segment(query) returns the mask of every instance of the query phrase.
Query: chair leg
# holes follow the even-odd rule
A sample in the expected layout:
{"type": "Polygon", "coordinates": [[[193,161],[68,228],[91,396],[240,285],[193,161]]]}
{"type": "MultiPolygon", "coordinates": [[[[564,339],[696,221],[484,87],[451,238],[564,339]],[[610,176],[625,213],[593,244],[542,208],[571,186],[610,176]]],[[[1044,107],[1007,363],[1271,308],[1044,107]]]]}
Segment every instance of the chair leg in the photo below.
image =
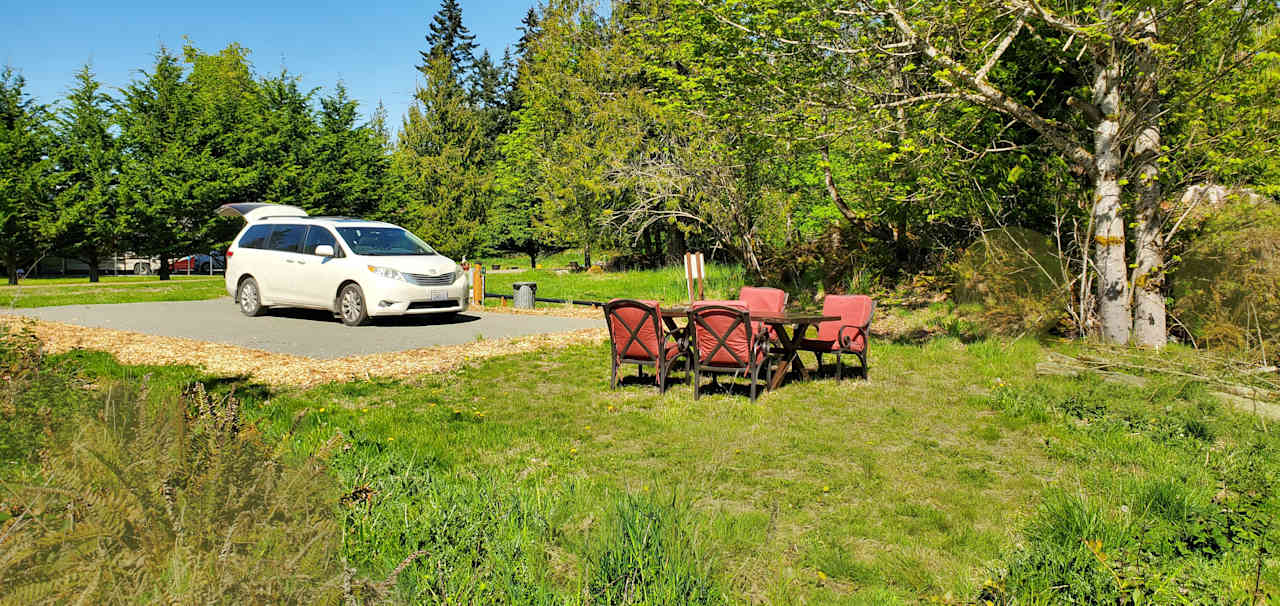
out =
{"type": "Polygon", "coordinates": [[[841,381],[842,379],[843,364],[842,361],[842,353],[837,351],[836,356],[836,375],[837,381],[841,381]]]}
{"type": "Polygon", "coordinates": [[[659,388],[660,395],[664,395],[666,390],[667,377],[669,373],[669,370],[665,364],[660,364],[658,367],[657,379],[659,388]]]}
{"type": "Polygon", "coordinates": [[[698,400],[700,396],[700,373],[695,366],[693,373],[693,389],[694,399],[698,400]]]}
{"type": "Polygon", "coordinates": [[[862,372],[864,380],[869,380],[869,371],[866,354],[862,352],[859,356],[862,366],[862,372]]]}
{"type": "Polygon", "coordinates": [[[644,375],[644,366],[639,364],[637,364],[637,377],[641,379],[643,379],[644,375]]]}
{"type": "Polygon", "coordinates": [[[616,358],[611,362],[611,370],[610,389],[617,389],[618,383],[619,368],[619,364],[616,358]]]}
{"type": "Polygon", "coordinates": [[[750,401],[754,403],[757,398],[759,371],[759,364],[753,366],[749,377],[750,383],[750,401]]]}
{"type": "Polygon", "coordinates": [[[823,354],[820,352],[815,352],[816,363],[817,367],[817,374],[820,375],[822,374],[822,370],[823,354]]]}

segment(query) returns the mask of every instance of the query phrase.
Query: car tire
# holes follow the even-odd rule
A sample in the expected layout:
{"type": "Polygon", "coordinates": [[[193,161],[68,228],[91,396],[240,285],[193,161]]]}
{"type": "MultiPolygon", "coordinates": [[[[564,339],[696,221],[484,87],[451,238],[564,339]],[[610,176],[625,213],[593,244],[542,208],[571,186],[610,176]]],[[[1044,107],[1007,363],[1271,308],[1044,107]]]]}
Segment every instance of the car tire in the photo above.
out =
{"type": "Polygon", "coordinates": [[[363,292],[359,285],[354,283],[346,285],[341,291],[338,300],[338,314],[344,324],[348,326],[360,326],[366,324],[369,319],[367,308],[363,292]]]}
{"type": "Polygon", "coordinates": [[[210,264],[206,262],[199,265],[197,271],[201,274],[206,274],[210,273],[210,264]]]}
{"type": "Polygon", "coordinates": [[[246,278],[240,282],[237,291],[236,302],[242,313],[247,316],[254,317],[261,316],[265,312],[265,308],[261,303],[259,286],[254,278],[246,278]]]}

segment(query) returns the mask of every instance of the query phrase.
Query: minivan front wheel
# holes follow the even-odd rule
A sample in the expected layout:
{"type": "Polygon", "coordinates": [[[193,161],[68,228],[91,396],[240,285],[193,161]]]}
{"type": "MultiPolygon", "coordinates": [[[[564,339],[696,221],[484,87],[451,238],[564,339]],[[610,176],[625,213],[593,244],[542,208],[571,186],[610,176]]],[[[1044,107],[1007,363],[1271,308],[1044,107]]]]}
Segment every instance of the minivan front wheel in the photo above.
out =
{"type": "Polygon", "coordinates": [[[344,324],[350,326],[359,326],[368,322],[368,316],[365,301],[362,290],[359,285],[353,283],[343,287],[339,297],[339,314],[344,324]]]}
{"type": "Polygon", "coordinates": [[[264,309],[261,303],[259,288],[255,278],[245,278],[240,284],[237,290],[237,302],[240,309],[244,315],[252,317],[260,316],[264,313],[264,309]]]}

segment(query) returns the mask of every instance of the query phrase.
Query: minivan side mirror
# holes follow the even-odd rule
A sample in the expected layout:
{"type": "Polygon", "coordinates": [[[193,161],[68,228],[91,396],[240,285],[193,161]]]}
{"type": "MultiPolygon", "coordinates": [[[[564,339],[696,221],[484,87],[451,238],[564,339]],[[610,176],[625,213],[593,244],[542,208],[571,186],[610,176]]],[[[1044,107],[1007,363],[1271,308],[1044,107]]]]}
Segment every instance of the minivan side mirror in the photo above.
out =
{"type": "Polygon", "coordinates": [[[333,246],[329,245],[318,245],[314,250],[314,254],[318,256],[327,257],[335,257],[335,252],[333,246]]]}

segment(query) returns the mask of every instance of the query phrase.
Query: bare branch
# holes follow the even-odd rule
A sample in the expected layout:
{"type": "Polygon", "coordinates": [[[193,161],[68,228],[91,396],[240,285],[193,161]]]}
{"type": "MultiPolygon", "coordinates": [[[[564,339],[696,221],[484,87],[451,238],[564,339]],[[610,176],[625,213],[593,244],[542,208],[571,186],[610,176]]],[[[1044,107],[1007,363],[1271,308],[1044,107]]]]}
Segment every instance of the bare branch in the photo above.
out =
{"type": "Polygon", "coordinates": [[[1025,24],[1025,20],[1031,9],[1027,8],[1020,13],[1009,31],[1004,37],[983,66],[976,74],[976,79],[981,81],[986,80],[989,73],[1009,47],[1017,35],[1021,31],[1025,24]]]}
{"type": "MultiPolygon", "coordinates": [[[[912,41],[921,52],[948,70],[964,87],[976,92],[982,106],[1012,116],[1038,132],[1082,169],[1093,175],[1096,170],[1093,154],[1080,145],[1072,141],[1067,133],[1054,124],[983,79],[978,78],[966,67],[917,34],[895,3],[890,2],[886,10],[895,25],[906,39],[912,41]]],[[[948,86],[960,88],[956,83],[938,79],[948,86]]]]}

